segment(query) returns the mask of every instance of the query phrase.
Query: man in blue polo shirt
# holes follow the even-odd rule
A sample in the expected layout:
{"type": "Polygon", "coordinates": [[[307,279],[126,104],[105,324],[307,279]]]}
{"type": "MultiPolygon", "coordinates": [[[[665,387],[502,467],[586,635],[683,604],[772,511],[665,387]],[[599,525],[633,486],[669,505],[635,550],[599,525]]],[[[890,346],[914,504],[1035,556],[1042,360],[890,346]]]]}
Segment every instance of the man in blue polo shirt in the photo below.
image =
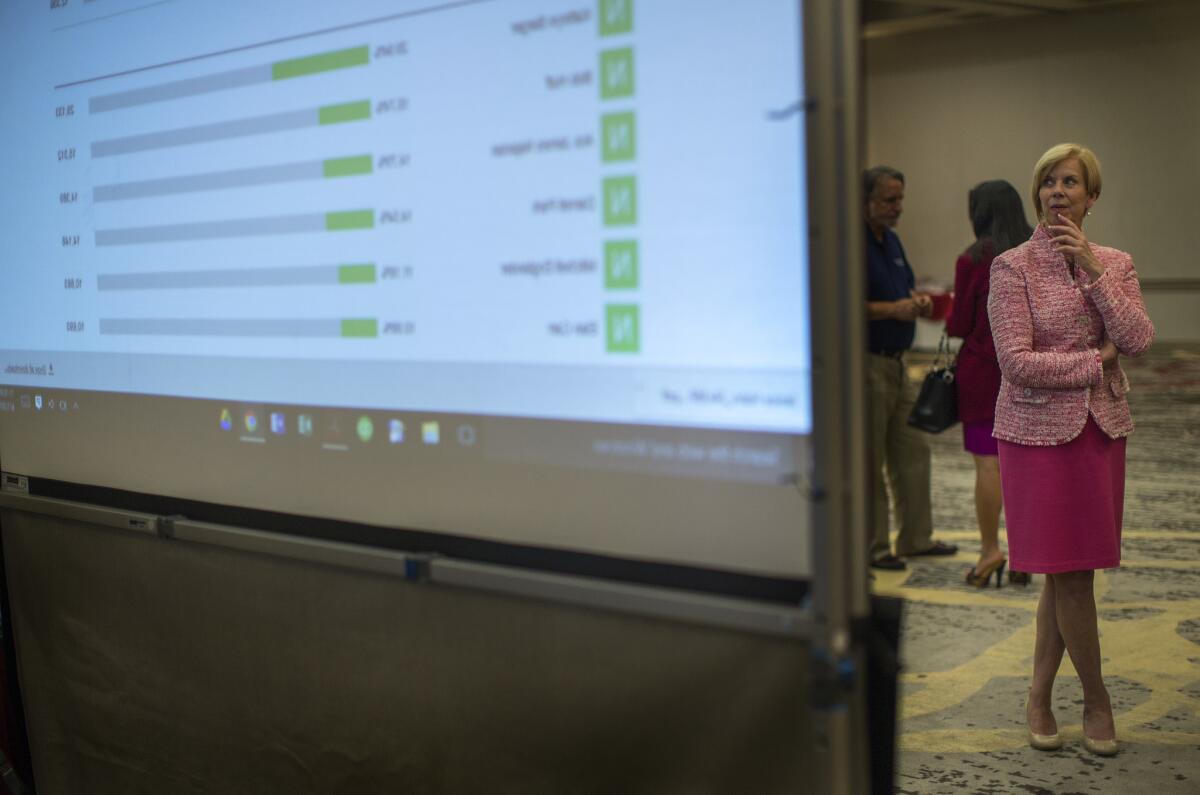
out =
{"type": "Polygon", "coordinates": [[[917,395],[917,386],[908,379],[903,355],[913,344],[917,317],[928,317],[933,309],[930,297],[914,292],[915,278],[897,234],[892,231],[901,214],[904,195],[904,174],[885,166],[875,166],[864,173],[867,278],[869,438],[874,501],[871,532],[870,565],[876,569],[905,569],[904,556],[956,554],[957,546],[933,541],[930,480],[931,462],[930,449],[923,433],[907,425],[906,421],[917,395]],[[889,543],[886,478],[899,527],[894,554],[889,543]]]}

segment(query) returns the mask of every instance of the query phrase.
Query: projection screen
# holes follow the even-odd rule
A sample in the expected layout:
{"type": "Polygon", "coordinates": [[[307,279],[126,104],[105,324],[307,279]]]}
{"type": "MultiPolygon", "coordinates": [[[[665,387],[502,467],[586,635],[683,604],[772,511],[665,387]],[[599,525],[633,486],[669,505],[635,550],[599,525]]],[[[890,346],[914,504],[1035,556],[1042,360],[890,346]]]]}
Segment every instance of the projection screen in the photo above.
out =
{"type": "Polygon", "coordinates": [[[0,92],[4,103],[0,328],[0,465],[9,473],[150,495],[484,541],[790,580],[810,575],[809,505],[798,487],[810,466],[813,423],[801,4],[796,0],[524,0],[277,2],[218,0],[51,0],[0,5],[0,92]]]}

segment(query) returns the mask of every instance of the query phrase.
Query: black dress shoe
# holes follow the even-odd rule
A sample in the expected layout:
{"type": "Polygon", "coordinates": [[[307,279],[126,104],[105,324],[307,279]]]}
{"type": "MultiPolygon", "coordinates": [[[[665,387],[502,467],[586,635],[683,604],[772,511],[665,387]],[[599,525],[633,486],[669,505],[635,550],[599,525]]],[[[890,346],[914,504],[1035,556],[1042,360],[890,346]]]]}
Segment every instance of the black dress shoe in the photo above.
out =
{"type": "Polygon", "coordinates": [[[906,564],[904,560],[891,553],[888,553],[880,557],[872,560],[869,565],[872,568],[884,570],[902,570],[906,569],[906,564]]]}
{"type": "Polygon", "coordinates": [[[957,545],[952,544],[948,544],[938,541],[928,548],[924,550],[910,553],[906,556],[942,556],[955,555],[958,550],[957,545]]]}

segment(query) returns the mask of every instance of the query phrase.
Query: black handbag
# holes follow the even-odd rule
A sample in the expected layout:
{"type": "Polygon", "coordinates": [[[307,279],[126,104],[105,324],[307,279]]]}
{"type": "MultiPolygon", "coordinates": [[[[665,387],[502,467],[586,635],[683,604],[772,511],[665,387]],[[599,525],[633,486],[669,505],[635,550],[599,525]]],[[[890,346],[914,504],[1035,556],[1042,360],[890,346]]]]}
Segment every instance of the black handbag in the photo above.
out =
{"type": "Polygon", "coordinates": [[[944,332],[939,343],[938,353],[930,370],[923,380],[918,397],[907,420],[909,425],[930,433],[940,433],[958,422],[958,413],[956,375],[956,358],[952,358],[947,337],[944,332]]]}

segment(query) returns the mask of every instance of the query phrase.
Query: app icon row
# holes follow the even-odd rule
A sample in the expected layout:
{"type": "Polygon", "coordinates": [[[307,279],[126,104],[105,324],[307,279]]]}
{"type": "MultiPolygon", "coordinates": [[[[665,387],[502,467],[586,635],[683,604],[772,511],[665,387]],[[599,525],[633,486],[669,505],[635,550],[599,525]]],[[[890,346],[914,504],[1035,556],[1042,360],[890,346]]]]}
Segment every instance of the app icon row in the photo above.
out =
{"type": "MultiPolygon", "coordinates": [[[[218,422],[222,431],[232,432],[235,428],[249,434],[269,433],[275,436],[283,436],[294,433],[302,437],[312,437],[316,434],[314,414],[302,413],[294,415],[294,421],[289,422],[289,415],[282,411],[263,412],[253,409],[244,410],[236,418],[233,411],[227,407],[220,410],[218,422]]],[[[408,427],[402,419],[392,417],[382,423],[378,431],[381,438],[385,435],[389,444],[397,445],[406,442],[408,427]]],[[[353,434],[364,444],[373,441],[377,434],[376,419],[362,413],[353,422],[353,434]]],[[[439,445],[442,440],[441,422],[434,420],[427,420],[414,425],[414,430],[419,430],[420,441],[426,445],[439,445]]],[[[475,426],[464,424],[457,427],[456,436],[459,443],[464,446],[473,446],[476,439],[475,426]]],[[[343,434],[339,419],[336,415],[330,419],[325,432],[329,435],[339,437],[343,434]]]]}

